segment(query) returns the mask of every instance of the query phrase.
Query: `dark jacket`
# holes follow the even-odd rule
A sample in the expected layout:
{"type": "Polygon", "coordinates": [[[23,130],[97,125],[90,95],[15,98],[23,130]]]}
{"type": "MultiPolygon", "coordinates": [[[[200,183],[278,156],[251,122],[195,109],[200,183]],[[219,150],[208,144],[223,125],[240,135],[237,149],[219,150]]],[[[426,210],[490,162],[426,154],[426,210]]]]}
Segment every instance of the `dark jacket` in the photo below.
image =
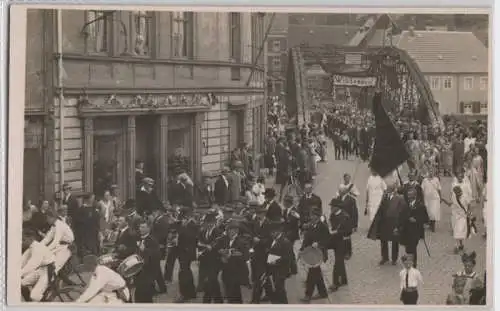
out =
{"type": "Polygon", "coordinates": [[[401,216],[400,231],[400,244],[405,245],[410,245],[416,243],[421,239],[425,238],[424,224],[428,222],[429,219],[425,205],[420,201],[415,201],[413,207],[410,202],[402,212],[401,216]],[[410,219],[412,216],[415,220],[415,222],[411,222],[410,219]]]}
{"type": "MultiPolygon", "coordinates": [[[[237,236],[231,248],[232,249],[240,253],[239,255],[234,255],[227,258],[227,260],[223,261],[222,274],[222,278],[225,284],[238,284],[242,285],[248,281],[248,276],[242,271],[248,271],[246,263],[248,259],[249,251],[247,244],[241,236],[237,236]]],[[[224,236],[220,238],[216,247],[218,251],[230,249],[230,240],[228,236],[224,235],[224,236]]]]}
{"type": "Polygon", "coordinates": [[[347,213],[349,217],[349,219],[351,223],[350,225],[352,229],[358,229],[359,215],[356,201],[352,196],[348,195],[347,195],[343,198],[341,198],[342,202],[342,204],[341,209],[347,213]]]}
{"type": "Polygon", "coordinates": [[[136,209],[138,214],[142,216],[146,215],[150,215],[153,211],[158,210],[163,210],[163,205],[154,191],[149,193],[138,188],[136,195],[136,209]]]}
{"type": "Polygon", "coordinates": [[[314,224],[310,223],[306,226],[304,234],[304,238],[301,247],[301,251],[307,247],[311,246],[314,242],[318,243],[318,247],[323,251],[323,259],[325,263],[328,258],[327,250],[330,239],[330,235],[328,225],[322,221],[318,221],[318,222],[314,224]]]}
{"type": "Polygon", "coordinates": [[[289,241],[293,243],[294,242],[299,239],[300,218],[300,214],[298,212],[295,207],[293,207],[283,211],[283,218],[285,222],[285,226],[284,231],[285,235],[289,241]]]}
{"type": "Polygon", "coordinates": [[[178,238],[178,250],[181,255],[186,256],[185,258],[192,260],[196,260],[196,252],[198,241],[199,226],[195,222],[194,220],[185,220],[177,225],[177,230],[179,235],[178,238]]]}
{"type": "Polygon", "coordinates": [[[150,235],[149,235],[144,238],[137,238],[137,244],[141,244],[142,240],[144,244],[144,250],[139,250],[139,246],[137,247],[139,256],[143,259],[144,263],[142,270],[136,275],[136,285],[139,286],[142,284],[148,284],[155,281],[158,268],[160,261],[160,250],[158,242],[150,235]]]}
{"type": "Polygon", "coordinates": [[[282,217],[282,213],[281,206],[277,202],[273,200],[274,201],[264,203],[264,205],[267,209],[266,218],[270,220],[280,220],[282,217]]]}
{"type": "Polygon", "coordinates": [[[321,210],[322,208],[322,201],[320,197],[312,193],[310,198],[307,198],[305,194],[304,194],[299,201],[298,206],[298,210],[301,220],[301,225],[303,225],[308,222],[310,218],[311,206],[318,206],[321,210]]]}
{"type": "Polygon", "coordinates": [[[63,205],[67,205],[67,210],[68,216],[72,219],[76,216],[75,214],[77,211],[79,207],[78,201],[76,197],[72,194],[70,194],[69,198],[63,198],[62,203],[63,205]]]}
{"type": "Polygon", "coordinates": [[[226,184],[222,176],[219,176],[216,181],[214,187],[214,197],[215,203],[219,205],[223,205],[229,202],[230,196],[229,178],[227,176],[226,179],[228,184],[226,187],[226,184]]]}
{"type": "Polygon", "coordinates": [[[375,240],[392,241],[398,241],[402,215],[407,206],[406,202],[403,196],[396,193],[393,196],[391,200],[389,200],[389,195],[385,193],[378,210],[370,227],[368,234],[368,238],[375,240]]]}
{"type": "Polygon", "coordinates": [[[338,213],[330,215],[329,220],[332,231],[335,231],[330,236],[329,248],[334,249],[339,246],[343,243],[344,238],[350,236],[352,232],[353,227],[352,226],[352,222],[348,213],[344,210],[340,209],[338,213]]]}
{"type": "Polygon", "coordinates": [[[194,191],[193,186],[192,186],[188,184],[176,183],[172,185],[173,188],[171,202],[173,204],[189,207],[193,207],[194,199],[194,191]]]}
{"type": "Polygon", "coordinates": [[[274,277],[283,279],[288,278],[291,274],[291,268],[294,261],[293,244],[285,238],[287,237],[281,236],[276,241],[270,248],[268,254],[271,255],[275,255],[281,257],[273,264],[268,264],[268,270],[274,277]]]}
{"type": "Polygon", "coordinates": [[[407,195],[410,188],[412,188],[416,189],[417,195],[416,199],[421,202],[423,202],[423,191],[421,185],[417,182],[411,184],[408,182],[401,187],[400,188],[398,192],[403,195],[407,203],[409,203],[407,195]]]}
{"type": "Polygon", "coordinates": [[[115,247],[117,254],[118,259],[124,259],[131,255],[136,253],[138,251],[137,246],[137,242],[138,238],[137,233],[133,232],[131,228],[127,228],[127,229],[119,233],[117,238],[115,242],[115,247]]]}

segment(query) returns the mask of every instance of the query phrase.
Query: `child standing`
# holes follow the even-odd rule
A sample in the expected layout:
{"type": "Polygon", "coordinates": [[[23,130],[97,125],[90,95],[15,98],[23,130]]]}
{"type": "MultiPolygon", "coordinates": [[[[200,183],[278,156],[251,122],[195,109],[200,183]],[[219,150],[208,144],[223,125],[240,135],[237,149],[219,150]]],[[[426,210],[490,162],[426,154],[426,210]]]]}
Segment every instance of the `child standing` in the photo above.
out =
{"type": "Polygon", "coordinates": [[[404,267],[404,269],[400,271],[400,286],[401,290],[400,299],[405,305],[416,305],[418,300],[418,287],[423,284],[423,280],[420,271],[413,267],[413,255],[407,254],[401,257],[404,267]]]}
{"type": "Polygon", "coordinates": [[[452,293],[449,294],[446,300],[446,304],[449,305],[465,305],[467,304],[465,295],[464,294],[465,284],[466,286],[467,281],[465,276],[455,274],[455,275],[452,276],[454,277],[452,287],[452,293]]]}

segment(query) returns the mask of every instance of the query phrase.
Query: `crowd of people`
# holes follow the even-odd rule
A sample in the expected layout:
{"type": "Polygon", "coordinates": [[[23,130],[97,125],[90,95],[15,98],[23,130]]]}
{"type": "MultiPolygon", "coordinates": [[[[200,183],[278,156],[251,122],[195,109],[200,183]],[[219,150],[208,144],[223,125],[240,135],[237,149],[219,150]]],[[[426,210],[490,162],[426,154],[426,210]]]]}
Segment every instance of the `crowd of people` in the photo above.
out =
{"type": "MultiPolygon", "coordinates": [[[[335,160],[357,158],[369,162],[374,142],[374,120],[370,112],[357,110],[349,105],[330,103],[315,122],[299,128],[286,126],[286,109],[278,103],[270,106],[268,133],[260,166],[263,170],[256,173],[248,144],[244,144],[232,152],[230,161],[215,178],[205,174],[203,186],[198,186],[191,180],[185,159],[178,155],[171,161],[177,163],[169,189],[169,202],[162,202],[155,193],[155,181],[144,173],[144,162],[137,162],[135,198],[120,202],[116,185],[105,183],[97,195],[89,192],[77,197],[68,184],[63,185],[61,195],[52,202],[44,201],[36,207],[28,201],[23,205],[23,260],[21,276],[22,293],[25,301],[45,301],[54,280],[70,284],[75,261],[93,274],[78,302],[93,303],[153,302],[156,295],[167,292],[173,281],[174,266],[178,260],[178,302],[193,302],[201,293],[203,303],[243,303],[242,288],[251,288],[252,296],[250,303],[270,302],[279,304],[288,303],[285,281],[298,272],[297,259],[304,261],[308,267],[303,302],[328,297],[328,293],[348,284],[345,262],[353,255],[351,236],[358,228],[358,190],[349,174],[345,174],[337,192],[329,202],[330,214],[324,215],[322,199],[313,192],[318,163],[327,161],[328,139],[334,142],[335,160]],[[329,248],[334,252],[333,283],[328,290],[319,264],[327,261],[329,248]],[[196,281],[191,266],[195,260],[200,265],[196,281]],[[273,176],[276,187],[266,187],[266,178],[273,176]],[[296,243],[300,245],[298,254],[293,250],[296,243]],[[316,289],[319,296],[313,296],[316,289]]],[[[401,258],[405,267],[401,274],[401,302],[416,305],[422,277],[417,268],[417,246],[424,236],[425,226],[434,231],[440,219],[441,200],[452,207],[452,222],[457,254],[461,254],[465,270],[455,276],[453,290],[446,302],[452,304],[479,304],[486,287],[475,270],[475,253],[467,253],[463,243],[477,228],[476,221],[486,202],[486,127],[481,122],[468,127],[453,120],[445,120],[445,129],[429,128],[413,120],[392,115],[411,154],[408,182],[390,182],[373,171],[367,183],[365,212],[372,224],[367,238],[381,241],[381,265],[390,262],[395,265],[399,259],[399,245],[405,246],[406,255],[401,258]],[[442,196],[439,176],[454,175],[452,198],[448,203],[442,196]]]]}

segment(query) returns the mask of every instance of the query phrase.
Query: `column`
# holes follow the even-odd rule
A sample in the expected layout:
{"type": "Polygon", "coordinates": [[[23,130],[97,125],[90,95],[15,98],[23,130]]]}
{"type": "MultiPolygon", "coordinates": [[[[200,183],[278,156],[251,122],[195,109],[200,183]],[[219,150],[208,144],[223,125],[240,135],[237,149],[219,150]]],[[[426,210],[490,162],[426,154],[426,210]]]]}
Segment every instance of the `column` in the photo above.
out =
{"type": "Polygon", "coordinates": [[[84,158],[84,187],[83,187],[86,192],[93,192],[93,169],[94,141],[94,123],[92,118],[84,118],[84,146],[83,150],[84,158]]]}
{"type": "Polygon", "coordinates": [[[128,193],[127,198],[135,198],[136,191],[135,178],[135,172],[136,150],[136,131],[135,116],[129,116],[127,120],[127,164],[126,162],[127,167],[128,177],[127,175],[128,187],[127,186],[128,193]]]}
{"type": "Polygon", "coordinates": [[[168,143],[168,114],[163,114],[160,116],[158,141],[159,149],[159,155],[158,160],[160,177],[157,183],[158,187],[157,190],[159,194],[162,201],[167,201],[168,199],[168,143]]]}
{"type": "Polygon", "coordinates": [[[193,138],[193,179],[195,183],[201,182],[202,162],[202,135],[201,131],[202,129],[202,125],[205,116],[205,112],[197,112],[194,117],[193,138]]]}

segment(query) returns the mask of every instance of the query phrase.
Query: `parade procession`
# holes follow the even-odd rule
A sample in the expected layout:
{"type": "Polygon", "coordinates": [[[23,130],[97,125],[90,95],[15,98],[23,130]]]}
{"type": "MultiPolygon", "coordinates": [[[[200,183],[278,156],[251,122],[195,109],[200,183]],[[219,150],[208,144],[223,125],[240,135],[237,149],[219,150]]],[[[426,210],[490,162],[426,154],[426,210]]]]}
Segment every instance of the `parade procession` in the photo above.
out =
{"type": "MultiPolygon", "coordinates": [[[[23,201],[21,293],[24,302],[54,302],[115,305],[126,303],[279,304],[367,304],[486,305],[487,159],[488,119],[468,120],[439,112],[443,109],[437,102],[417,60],[409,51],[391,44],[380,47],[334,45],[289,47],[284,90],[274,95],[255,82],[249,94],[227,95],[236,91],[234,70],[240,70],[244,81],[266,80],[266,70],[257,70],[262,49],[252,45],[251,70],[228,63],[228,73],[220,69],[217,80],[231,73],[230,92],[215,87],[205,94],[183,95],[182,91],[159,100],[161,89],[133,97],[130,104],[123,103],[133,91],[109,87],[111,96],[101,100],[101,91],[90,86],[85,92],[73,91],[78,74],[75,53],[61,54],[69,87],[65,99],[73,114],[59,111],[54,127],[57,159],[55,183],[40,193],[25,191],[23,201]],[[327,87],[314,87],[306,82],[311,67],[321,68],[327,87]],[[61,159],[72,152],[64,141],[71,138],[79,146],[77,160],[61,159]],[[223,121],[225,125],[226,141],[210,132],[223,121]],[[67,172],[70,162],[82,166],[77,173],[67,172]],[[73,119],[79,124],[74,128],[68,128],[73,119]]],[[[237,40],[233,30],[251,26],[256,43],[268,41],[275,13],[249,13],[238,22],[241,13],[164,12],[184,19],[182,29],[187,32],[194,16],[209,25],[213,14],[228,15],[232,41],[237,40]]],[[[134,53],[142,55],[154,47],[162,54],[162,43],[141,42],[143,15],[153,12],[135,12],[134,53]]],[[[194,47],[185,41],[176,52],[186,56],[173,67],[186,69],[194,47]]],[[[132,60],[135,84],[147,75],[138,58],[132,60]]],[[[77,41],[68,36],[66,49],[78,49],[77,41]]],[[[371,27],[389,23],[377,14],[371,27]]],[[[117,63],[111,75],[99,74],[119,77],[124,69],[117,63]]],[[[91,37],[100,24],[89,24],[86,35],[91,37]]],[[[96,20],[111,12],[88,11],[96,20]]],[[[158,68],[152,75],[171,79],[158,68]]],[[[242,52],[231,47],[233,61],[242,52]]],[[[127,63],[124,53],[112,61],[127,63]]],[[[191,75],[202,74],[194,63],[191,75]]],[[[162,12],[153,20],[163,24],[162,12]]],[[[150,60],[163,67],[168,61],[150,60]]]]}

